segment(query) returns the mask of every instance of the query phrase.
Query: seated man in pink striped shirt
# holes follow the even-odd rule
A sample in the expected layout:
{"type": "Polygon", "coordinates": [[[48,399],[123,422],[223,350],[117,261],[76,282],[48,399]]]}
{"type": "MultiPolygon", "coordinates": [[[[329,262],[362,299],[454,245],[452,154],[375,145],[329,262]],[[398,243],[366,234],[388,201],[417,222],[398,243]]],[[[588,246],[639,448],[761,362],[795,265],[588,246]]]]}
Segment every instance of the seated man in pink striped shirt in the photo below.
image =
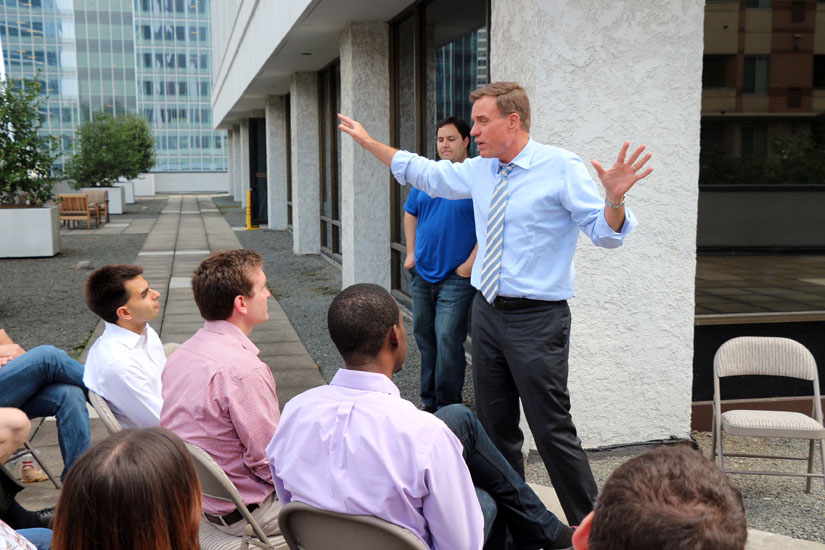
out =
{"type": "MultiPolygon", "coordinates": [[[[252,250],[231,250],[212,254],[202,262],[192,276],[192,287],[195,301],[206,324],[194,336],[181,345],[167,361],[162,376],[163,405],[159,423],[183,439],[206,450],[221,467],[238,489],[244,503],[268,535],[279,534],[277,518],[280,507],[274,488],[265,450],[277,427],[280,416],[274,380],[268,366],[258,358],[258,349],[248,337],[254,327],[269,320],[267,301],[269,297],[261,256],[252,250]]],[[[203,508],[207,519],[228,534],[241,535],[246,523],[231,502],[204,497],[203,508]]]]}

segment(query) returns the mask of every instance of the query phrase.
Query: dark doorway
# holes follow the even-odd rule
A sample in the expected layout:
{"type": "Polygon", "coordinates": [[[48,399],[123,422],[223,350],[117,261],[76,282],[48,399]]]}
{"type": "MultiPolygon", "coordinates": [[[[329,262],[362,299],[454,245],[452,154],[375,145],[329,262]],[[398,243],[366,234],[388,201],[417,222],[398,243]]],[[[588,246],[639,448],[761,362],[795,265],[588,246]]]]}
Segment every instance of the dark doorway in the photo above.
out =
{"type": "Polygon", "coordinates": [[[266,156],[266,129],[265,118],[253,118],[249,120],[250,158],[250,188],[252,192],[252,224],[264,224],[268,222],[267,207],[267,179],[266,156]]]}

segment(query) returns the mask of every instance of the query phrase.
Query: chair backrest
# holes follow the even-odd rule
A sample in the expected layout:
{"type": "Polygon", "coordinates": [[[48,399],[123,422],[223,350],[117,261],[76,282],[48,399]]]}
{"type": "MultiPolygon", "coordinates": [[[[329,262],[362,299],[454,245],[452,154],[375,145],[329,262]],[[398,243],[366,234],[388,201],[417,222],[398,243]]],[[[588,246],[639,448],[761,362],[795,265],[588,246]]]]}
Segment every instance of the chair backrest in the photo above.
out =
{"type": "Polygon", "coordinates": [[[714,374],[719,377],[746,375],[770,375],[790,377],[813,381],[817,378],[817,366],[813,356],[804,345],[792,339],[775,337],[738,337],[725,342],[716,353],[714,359],[714,374]]]}
{"type": "Polygon", "coordinates": [[[71,212],[75,213],[80,212],[84,213],[88,211],[88,196],[81,193],[79,194],[57,194],[56,197],[60,212],[71,212]]]}
{"type": "Polygon", "coordinates": [[[244,518],[251,526],[257,538],[262,542],[269,545],[270,541],[244,504],[237,489],[227,475],[208,453],[197,445],[184,441],[186,447],[193,459],[203,494],[212,498],[228,501],[233,503],[244,518]]]}
{"type": "Polygon", "coordinates": [[[391,548],[395,550],[429,550],[428,546],[411,532],[402,527],[373,516],[343,514],[315,508],[305,503],[294,501],[282,506],[279,515],[279,524],[282,534],[292,550],[322,550],[333,548],[340,550],[383,550],[391,548]]]}
{"type": "Polygon", "coordinates": [[[121,431],[122,427],[114,415],[107,403],[102,397],[91,390],[88,390],[89,400],[95,410],[102,421],[107,431],[110,435],[119,431],[121,431]]]}
{"type": "Polygon", "coordinates": [[[89,189],[82,192],[89,197],[89,202],[97,204],[98,203],[105,203],[107,199],[107,191],[103,189],[89,189]]]}
{"type": "Polygon", "coordinates": [[[812,416],[821,423],[823,418],[816,361],[808,349],[800,343],[792,339],[777,337],[754,337],[748,336],[734,338],[724,343],[714,355],[714,409],[717,414],[721,414],[721,403],[720,378],[729,376],[750,375],[767,375],[788,377],[812,381],[813,389],[813,405],[812,416]]]}

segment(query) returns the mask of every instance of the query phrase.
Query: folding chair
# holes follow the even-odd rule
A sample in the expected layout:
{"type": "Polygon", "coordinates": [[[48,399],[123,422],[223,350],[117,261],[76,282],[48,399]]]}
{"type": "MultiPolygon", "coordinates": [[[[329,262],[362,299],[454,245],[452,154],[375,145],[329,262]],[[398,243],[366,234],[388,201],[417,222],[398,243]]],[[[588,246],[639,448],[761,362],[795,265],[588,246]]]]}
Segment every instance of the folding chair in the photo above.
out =
{"type": "Polygon", "coordinates": [[[46,418],[42,417],[36,428],[31,433],[28,441],[24,442],[24,447],[11,455],[7,462],[11,462],[19,459],[26,455],[31,455],[38,465],[48,477],[58,491],[62,487],[61,483],[50,471],[44,462],[40,460],[39,451],[32,446],[30,442],[34,439],[46,418]]]}
{"type": "Polygon", "coordinates": [[[770,337],[739,337],[728,341],[721,346],[714,357],[713,458],[717,457],[720,468],[727,473],[807,477],[805,492],[810,492],[812,478],[817,477],[825,479],[825,448],[822,443],[825,438],[817,366],[813,356],[803,345],[791,339],[770,337]],[[748,410],[732,410],[721,413],[720,378],[740,375],[768,375],[789,377],[812,381],[813,390],[813,404],[811,417],[801,413],[786,411],[748,410]],[[728,457],[765,458],[792,460],[808,460],[807,473],[768,471],[734,470],[725,469],[723,447],[723,431],[730,435],[810,439],[808,457],[739,454],[727,453],[728,457]],[[813,473],[814,444],[818,440],[823,473],[813,473]]]}
{"type": "Polygon", "coordinates": [[[188,442],[184,442],[194,461],[203,494],[210,497],[231,502],[235,505],[247,523],[243,536],[239,537],[224,533],[216,528],[204,518],[200,522],[199,539],[202,550],[248,550],[250,543],[255,546],[264,550],[284,550],[288,548],[285,542],[277,540],[282,537],[267,537],[255,519],[244,504],[236,488],[226,474],[208,453],[199,447],[188,442]]]}
{"type": "Polygon", "coordinates": [[[110,435],[122,430],[122,428],[119,422],[114,415],[104,398],[97,394],[92,390],[88,390],[89,400],[95,410],[102,421],[107,431],[110,435]]]}
{"type": "Polygon", "coordinates": [[[404,528],[374,516],[344,514],[318,509],[301,502],[293,501],[281,507],[278,520],[281,531],[291,550],[324,550],[333,548],[337,550],[429,550],[428,546],[411,532],[404,528]]]}

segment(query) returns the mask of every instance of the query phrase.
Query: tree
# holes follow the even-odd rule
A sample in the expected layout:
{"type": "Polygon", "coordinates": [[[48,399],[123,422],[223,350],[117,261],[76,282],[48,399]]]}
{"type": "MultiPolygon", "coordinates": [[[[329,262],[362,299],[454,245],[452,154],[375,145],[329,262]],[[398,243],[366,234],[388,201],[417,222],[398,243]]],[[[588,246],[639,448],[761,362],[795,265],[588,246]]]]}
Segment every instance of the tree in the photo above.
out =
{"type": "Polygon", "coordinates": [[[53,169],[54,161],[57,157],[57,139],[53,136],[37,134],[43,122],[39,112],[40,104],[40,84],[35,80],[26,80],[19,82],[8,80],[0,83],[0,204],[12,204],[19,199],[26,200],[31,206],[39,206],[53,198],[53,186],[56,178],[53,169]]]}
{"type": "Polygon", "coordinates": [[[66,172],[74,187],[79,188],[89,186],[110,186],[121,178],[132,179],[152,168],[155,164],[154,145],[151,129],[147,121],[135,114],[125,114],[115,118],[106,113],[99,113],[92,120],[82,124],[77,133],[78,152],[67,161],[66,172]]]}

